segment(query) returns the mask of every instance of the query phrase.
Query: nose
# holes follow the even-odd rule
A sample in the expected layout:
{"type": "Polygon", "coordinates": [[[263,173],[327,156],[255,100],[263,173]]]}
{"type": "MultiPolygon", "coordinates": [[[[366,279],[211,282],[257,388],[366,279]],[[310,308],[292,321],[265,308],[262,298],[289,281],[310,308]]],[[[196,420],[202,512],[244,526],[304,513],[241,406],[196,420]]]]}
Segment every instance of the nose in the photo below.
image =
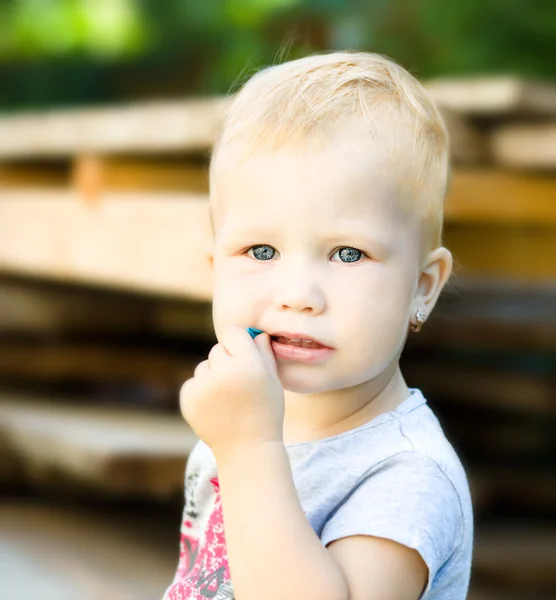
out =
{"type": "Polygon", "coordinates": [[[310,313],[316,315],[322,313],[325,308],[325,296],[321,285],[318,280],[317,273],[307,265],[304,266],[299,264],[295,266],[290,264],[289,268],[284,269],[283,277],[281,277],[274,295],[274,304],[276,309],[284,311],[290,311],[310,313]]]}

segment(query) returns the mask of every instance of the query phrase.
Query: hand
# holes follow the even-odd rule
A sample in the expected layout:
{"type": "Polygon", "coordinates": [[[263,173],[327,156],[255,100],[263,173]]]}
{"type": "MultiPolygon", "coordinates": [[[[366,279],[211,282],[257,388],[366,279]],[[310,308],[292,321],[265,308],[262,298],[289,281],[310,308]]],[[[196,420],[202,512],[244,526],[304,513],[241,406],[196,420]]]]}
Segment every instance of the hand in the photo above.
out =
{"type": "Polygon", "coordinates": [[[232,454],[269,441],[283,441],[284,395],[268,333],[260,334],[253,340],[247,330],[239,327],[228,327],[221,336],[221,341],[212,348],[207,359],[197,366],[193,377],[184,383],[180,392],[180,407],[183,416],[198,436],[212,449],[217,461],[226,459],[232,454]]]}

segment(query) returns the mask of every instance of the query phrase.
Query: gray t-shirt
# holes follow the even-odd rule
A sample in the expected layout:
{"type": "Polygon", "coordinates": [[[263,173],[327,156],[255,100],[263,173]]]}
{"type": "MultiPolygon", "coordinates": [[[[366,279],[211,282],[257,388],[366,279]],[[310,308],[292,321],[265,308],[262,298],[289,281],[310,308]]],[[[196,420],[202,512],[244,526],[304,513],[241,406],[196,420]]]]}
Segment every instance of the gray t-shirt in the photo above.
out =
{"type": "Polygon", "coordinates": [[[324,545],[342,537],[365,534],[389,539],[417,550],[429,568],[429,579],[421,600],[465,600],[469,584],[473,539],[473,519],[471,499],[466,474],[458,457],[420,390],[412,387],[410,396],[393,411],[382,414],[362,426],[330,438],[287,446],[296,487],[308,519],[324,545]]]}
{"type": "MultiPolygon", "coordinates": [[[[469,584],[473,538],[473,513],[468,483],[462,464],[420,390],[412,388],[410,396],[393,411],[382,414],[364,425],[329,438],[286,446],[298,495],[307,518],[324,545],[343,537],[354,535],[369,535],[390,539],[417,550],[429,568],[429,579],[421,600],[465,600],[469,584]]],[[[234,595],[227,561],[220,494],[215,460],[209,447],[201,441],[195,447],[187,463],[184,516],[181,529],[180,559],[174,580],[164,596],[165,600],[202,598],[214,594],[218,600],[233,599],[234,595]]]]}

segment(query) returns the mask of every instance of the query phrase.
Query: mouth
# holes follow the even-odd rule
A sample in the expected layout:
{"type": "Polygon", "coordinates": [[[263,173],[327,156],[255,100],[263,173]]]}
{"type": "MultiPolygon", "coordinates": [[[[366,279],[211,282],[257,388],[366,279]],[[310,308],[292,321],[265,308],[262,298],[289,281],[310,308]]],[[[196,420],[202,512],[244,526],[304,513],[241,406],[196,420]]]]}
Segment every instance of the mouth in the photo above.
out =
{"type": "Polygon", "coordinates": [[[331,347],[312,337],[302,333],[278,332],[270,334],[271,339],[279,344],[311,349],[332,349],[331,347]]]}

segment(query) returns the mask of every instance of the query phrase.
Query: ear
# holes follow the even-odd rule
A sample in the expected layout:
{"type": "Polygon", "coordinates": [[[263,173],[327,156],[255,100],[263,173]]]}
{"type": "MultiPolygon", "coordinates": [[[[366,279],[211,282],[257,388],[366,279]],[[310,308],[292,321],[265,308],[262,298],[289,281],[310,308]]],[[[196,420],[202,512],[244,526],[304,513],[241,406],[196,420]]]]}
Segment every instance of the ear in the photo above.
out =
{"type": "Polygon", "coordinates": [[[415,314],[418,309],[423,309],[427,317],[430,315],[444,286],[447,282],[452,271],[453,263],[452,253],[444,247],[438,247],[429,253],[423,261],[413,304],[411,317],[414,318],[415,314]]]}

